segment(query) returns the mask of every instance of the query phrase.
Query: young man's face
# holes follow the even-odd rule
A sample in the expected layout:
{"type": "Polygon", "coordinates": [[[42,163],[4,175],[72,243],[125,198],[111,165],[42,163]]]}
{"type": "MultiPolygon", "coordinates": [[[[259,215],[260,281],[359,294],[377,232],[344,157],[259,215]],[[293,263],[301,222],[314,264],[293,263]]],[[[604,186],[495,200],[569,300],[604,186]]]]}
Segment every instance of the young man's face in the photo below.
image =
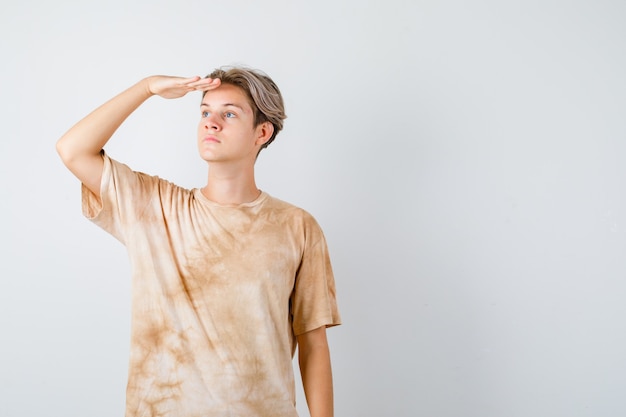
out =
{"type": "Polygon", "coordinates": [[[254,127],[254,113],[246,95],[239,87],[228,84],[222,84],[218,88],[208,91],[203,98],[200,108],[201,118],[198,127],[198,144],[200,156],[207,162],[235,163],[242,162],[251,162],[253,165],[261,145],[267,141],[272,134],[267,129],[272,129],[271,124],[267,123],[254,127]]]}

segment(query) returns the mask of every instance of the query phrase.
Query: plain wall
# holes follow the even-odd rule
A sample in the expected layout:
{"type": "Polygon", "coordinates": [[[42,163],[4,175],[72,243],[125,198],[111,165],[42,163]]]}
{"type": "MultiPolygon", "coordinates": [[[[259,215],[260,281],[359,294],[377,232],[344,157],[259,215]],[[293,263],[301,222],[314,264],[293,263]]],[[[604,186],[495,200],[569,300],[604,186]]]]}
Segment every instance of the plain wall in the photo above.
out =
{"type": "MultiPolygon", "coordinates": [[[[204,75],[220,65],[243,64],[265,70],[284,91],[288,116],[285,129],[259,159],[257,180],[262,190],[308,209],[323,227],[331,250],[344,325],[329,331],[334,371],[337,416],[522,417],[626,416],[626,183],[626,3],[619,1],[434,1],[430,0],[344,1],[68,1],[4,1],[0,7],[1,100],[0,181],[2,200],[0,283],[0,416],[123,416],[129,339],[129,266],[123,246],[81,216],[79,183],[64,167],[55,153],[55,141],[73,124],[97,106],[148,74],[204,75]]],[[[106,147],[110,155],[141,171],[159,175],[189,188],[205,185],[206,169],[195,149],[199,94],[171,101],[153,97],[132,116],[106,147]]],[[[300,389],[297,407],[308,416],[300,389]]]]}

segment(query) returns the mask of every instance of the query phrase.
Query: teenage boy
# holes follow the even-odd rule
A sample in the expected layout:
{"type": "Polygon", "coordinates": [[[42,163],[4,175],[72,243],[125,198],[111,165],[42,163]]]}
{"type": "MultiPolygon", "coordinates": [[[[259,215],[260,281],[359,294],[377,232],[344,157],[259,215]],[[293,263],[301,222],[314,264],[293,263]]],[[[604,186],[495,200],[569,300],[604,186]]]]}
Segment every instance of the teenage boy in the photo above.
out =
{"type": "Polygon", "coordinates": [[[281,93],[275,83],[260,71],[234,67],[217,70],[205,78],[160,76],[147,77],[107,102],[77,123],[57,143],[57,150],[67,168],[82,182],[82,207],[84,215],[122,242],[128,251],[132,268],[132,291],[131,344],[126,405],[126,417],[297,417],[292,360],[296,346],[306,399],[312,417],[333,416],[332,374],[325,328],[340,324],[335,294],[335,285],[324,235],[313,217],[303,210],[271,196],[257,188],[253,169],[259,152],[273,141],[286,119],[281,93]],[[208,163],[208,178],[204,188],[184,189],[160,178],[135,171],[108,156],[102,149],[125,119],[152,95],[175,99],[194,91],[203,92],[197,138],[200,157],[208,163]]]}

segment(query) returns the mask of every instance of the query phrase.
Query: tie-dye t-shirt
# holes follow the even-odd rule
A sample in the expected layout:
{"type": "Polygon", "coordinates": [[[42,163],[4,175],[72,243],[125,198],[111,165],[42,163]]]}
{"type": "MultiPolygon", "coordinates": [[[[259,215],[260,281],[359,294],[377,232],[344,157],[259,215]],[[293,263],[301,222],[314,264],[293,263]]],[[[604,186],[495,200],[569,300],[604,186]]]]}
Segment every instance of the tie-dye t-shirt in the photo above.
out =
{"type": "Polygon", "coordinates": [[[254,201],[236,206],[223,206],[208,200],[199,189],[188,190],[156,177],[132,171],[129,167],[105,156],[101,188],[101,203],[86,187],[82,188],[83,214],[122,242],[128,250],[132,269],[132,295],[131,342],[126,411],[126,417],[297,417],[292,360],[296,344],[295,336],[322,326],[332,326],[340,323],[335,294],[335,284],[323,233],[313,217],[303,210],[263,193],[254,201]]]}

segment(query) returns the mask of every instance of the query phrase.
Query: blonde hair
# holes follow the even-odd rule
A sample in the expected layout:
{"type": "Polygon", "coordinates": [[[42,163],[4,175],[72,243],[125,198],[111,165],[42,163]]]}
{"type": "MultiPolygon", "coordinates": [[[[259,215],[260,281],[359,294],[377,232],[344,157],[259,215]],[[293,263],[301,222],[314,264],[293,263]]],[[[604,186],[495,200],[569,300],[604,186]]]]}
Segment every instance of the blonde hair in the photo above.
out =
{"type": "Polygon", "coordinates": [[[265,122],[269,122],[273,125],[274,129],[272,136],[260,149],[266,148],[275,138],[278,133],[283,127],[283,122],[286,117],[283,99],[278,87],[269,76],[258,70],[241,67],[221,67],[208,74],[206,78],[219,78],[222,84],[228,84],[236,86],[242,89],[249,99],[254,112],[254,125],[255,127],[265,122]]]}

